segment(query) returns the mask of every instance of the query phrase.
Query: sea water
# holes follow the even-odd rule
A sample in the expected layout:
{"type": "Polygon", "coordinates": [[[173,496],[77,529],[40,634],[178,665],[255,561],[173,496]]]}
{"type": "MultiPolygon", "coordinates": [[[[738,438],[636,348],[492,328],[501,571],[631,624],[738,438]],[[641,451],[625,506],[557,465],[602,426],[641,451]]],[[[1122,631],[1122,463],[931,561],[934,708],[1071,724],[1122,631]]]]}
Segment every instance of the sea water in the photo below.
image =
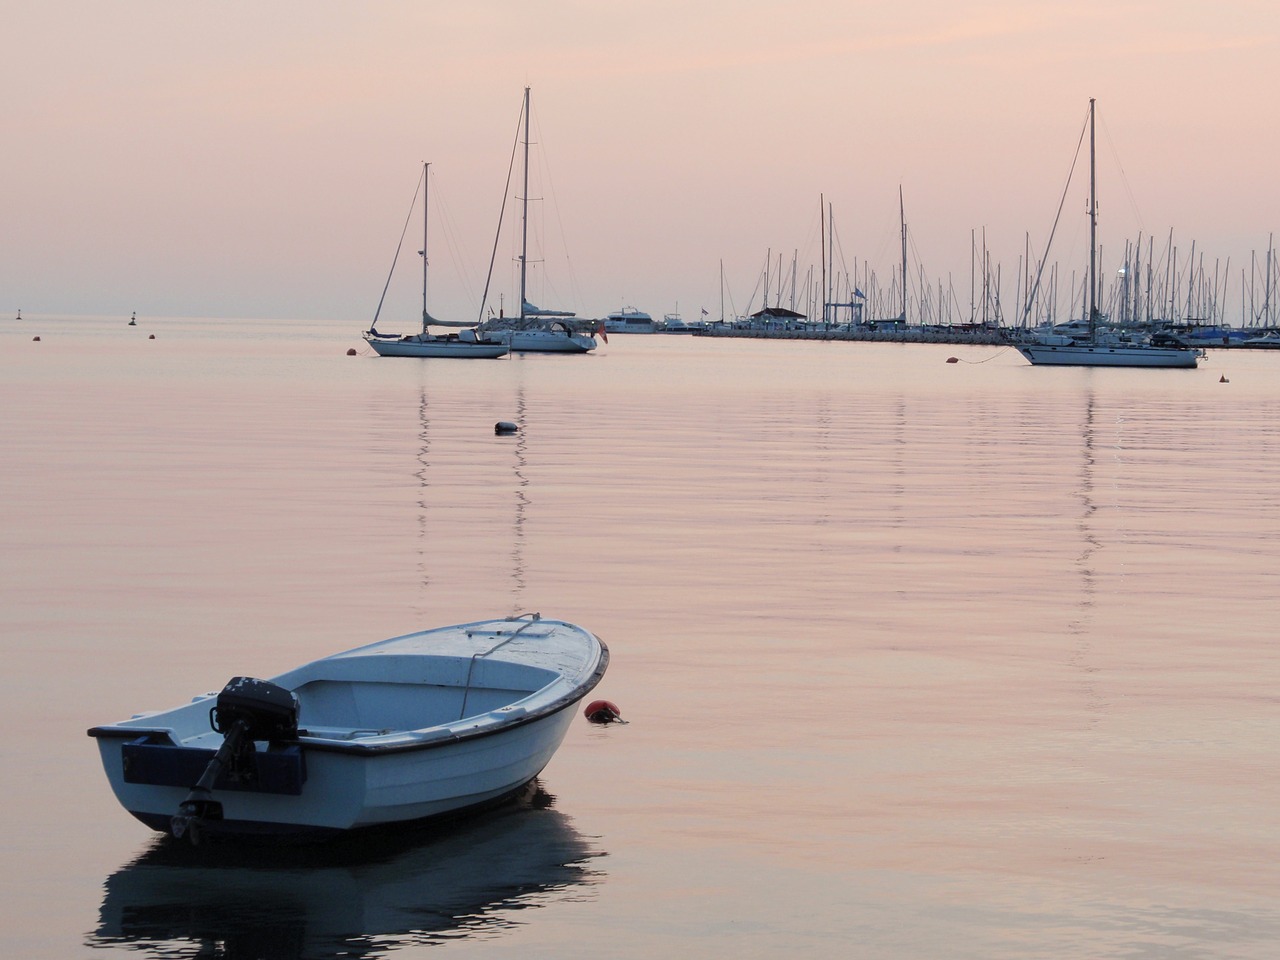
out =
{"type": "Polygon", "coordinates": [[[906,344],[781,342],[617,335],[590,356],[521,355],[494,361],[377,359],[358,340],[358,322],[26,317],[0,328],[2,757],[0,944],[7,956],[292,957],[482,956],[486,957],[1273,958],[1280,943],[1280,813],[1278,809],[1280,506],[1280,355],[1216,351],[1195,371],[1032,369],[1012,349],[906,344]],[[161,841],[117,806],[85,729],[364,643],[431,626],[532,611],[585,624],[611,646],[611,668],[596,693],[618,704],[627,725],[575,723],[530,798],[470,823],[301,851],[188,849],[161,841]],[[519,424],[515,436],[494,436],[499,419],[519,424]]]}

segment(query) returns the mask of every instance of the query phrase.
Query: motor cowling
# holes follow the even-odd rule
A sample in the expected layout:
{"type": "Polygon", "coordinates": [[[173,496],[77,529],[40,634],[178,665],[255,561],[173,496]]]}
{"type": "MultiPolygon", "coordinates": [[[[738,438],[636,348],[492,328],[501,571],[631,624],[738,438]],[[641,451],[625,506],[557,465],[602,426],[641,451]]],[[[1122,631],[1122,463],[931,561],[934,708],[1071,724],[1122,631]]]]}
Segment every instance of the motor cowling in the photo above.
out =
{"type": "Polygon", "coordinates": [[[238,721],[243,721],[247,728],[246,739],[272,741],[297,739],[299,704],[294,692],[271,682],[250,677],[236,677],[229,681],[217,697],[216,705],[211,713],[211,723],[214,730],[225,735],[230,732],[238,721]]]}

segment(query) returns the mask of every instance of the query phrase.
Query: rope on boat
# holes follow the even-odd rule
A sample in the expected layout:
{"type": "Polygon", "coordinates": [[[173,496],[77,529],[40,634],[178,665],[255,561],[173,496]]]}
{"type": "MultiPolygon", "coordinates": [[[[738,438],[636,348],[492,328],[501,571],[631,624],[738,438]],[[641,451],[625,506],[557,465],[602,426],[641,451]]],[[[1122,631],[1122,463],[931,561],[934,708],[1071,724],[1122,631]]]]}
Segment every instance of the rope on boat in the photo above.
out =
{"type": "Polygon", "coordinates": [[[466,712],[474,668],[477,660],[487,656],[518,637],[524,630],[541,620],[541,613],[534,612],[507,619],[513,621],[529,617],[530,619],[509,635],[489,649],[471,656],[464,691],[464,696],[460,712],[459,719],[463,719],[467,716],[466,712]]]}
{"type": "MultiPolygon", "coordinates": [[[[517,125],[515,138],[506,181],[491,257],[481,302],[477,324],[484,322],[484,312],[487,302],[487,298],[492,278],[498,244],[501,236],[501,229],[511,185],[517,151],[520,140],[520,130],[521,122],[524,118],[524,106],[522,102],[520,115],[517,125]]],[[[524,313],[522,306],[520,314],[524,313]]]]}
{"type": "Polygon", "coordinates": [[[402,232],[401,237],[397,245],[395,256],[375,312],[373,320],[370,326],[370,332],[376,333],[376,323],[379,317],[398,259],[416,201],[416,197],[421,190],[425,181],[426,172],[424,167],[423,175],[419,180],[415,190],[402,232]]]}

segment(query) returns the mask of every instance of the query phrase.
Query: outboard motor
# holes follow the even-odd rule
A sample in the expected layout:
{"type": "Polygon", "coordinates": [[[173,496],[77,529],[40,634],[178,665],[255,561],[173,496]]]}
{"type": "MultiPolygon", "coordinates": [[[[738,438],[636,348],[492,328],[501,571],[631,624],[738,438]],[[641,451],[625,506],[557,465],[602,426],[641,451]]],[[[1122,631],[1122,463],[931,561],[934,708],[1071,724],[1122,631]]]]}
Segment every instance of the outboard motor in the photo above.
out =
{"type": "Polygon", "coordinates": [[[248,739],[272,741],[297,739],[298,699],[292,691],[271,682],[249,677],[236,677],[229,681],[217,697],[216,705],[211,712],[211,726],[217,733],[229,734],[237,722],[242,721],[247,725],[248,739]]]}
{"type": "Polygon", "coordinates": [[[232,779],[241,782],[251,782],[256,776],[255,752],[257,740],[276,741],[297,739],[299,707],[297,697],[292,691],[271,682],[248,677],[235,677],[225,685],[210,713],[211,727],[224,735],[224,741],[172,819],[170,829],[176,839],[189,832],[193,843],[198,842],[199,827],[204,821],[222,819],[221,803],[212,799],[212,787],[225,768],[232,779]]]}

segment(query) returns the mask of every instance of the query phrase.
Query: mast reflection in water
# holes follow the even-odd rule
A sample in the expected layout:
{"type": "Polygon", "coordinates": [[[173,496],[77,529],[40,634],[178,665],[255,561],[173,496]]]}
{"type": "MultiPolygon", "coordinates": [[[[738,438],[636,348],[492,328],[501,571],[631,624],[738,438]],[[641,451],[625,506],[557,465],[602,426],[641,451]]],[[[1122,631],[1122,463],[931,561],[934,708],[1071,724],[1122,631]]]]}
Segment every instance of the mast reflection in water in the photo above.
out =
{"type": "Polygon", "coordinates": [[[514,445],[514,520],[511,552],[512,568],[512,612],[524,610],[524,595],[527,584],[524,556],[525,538],[524,528],[526,513],[531,501],[527,492],[530,483],[527,473],[527,452],[526,407],[523,382],[521,382],[516,395],[517,427],[514,445]]]}

